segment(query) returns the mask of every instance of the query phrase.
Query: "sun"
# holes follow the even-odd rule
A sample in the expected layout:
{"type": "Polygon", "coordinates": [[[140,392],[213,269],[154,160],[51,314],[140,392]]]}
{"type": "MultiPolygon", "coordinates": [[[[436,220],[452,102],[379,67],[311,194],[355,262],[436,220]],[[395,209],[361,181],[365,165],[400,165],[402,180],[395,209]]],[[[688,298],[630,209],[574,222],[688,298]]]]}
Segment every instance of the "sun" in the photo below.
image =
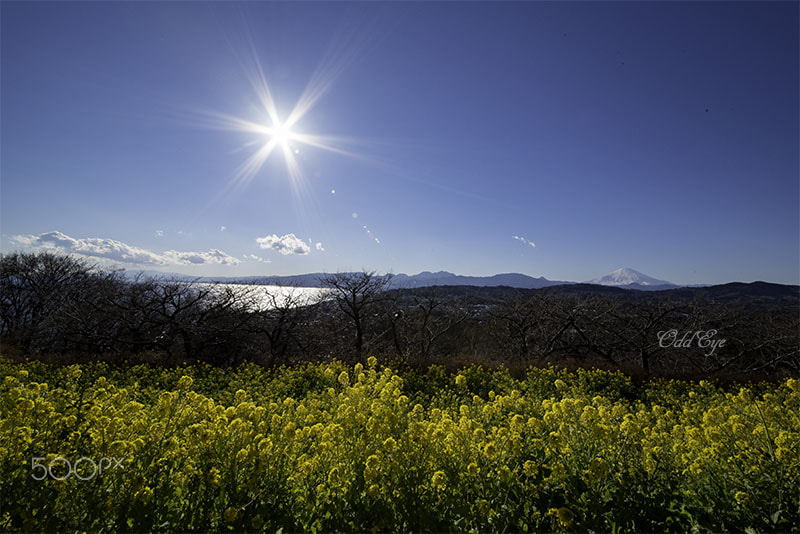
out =
{"type": "MultiPolygon", "coordinates": [[[[211,119],[208,123],[211,127],[251,134],[253,138],[242,147],[254,147],[251,153],[238,168],[228,182],[228,187],[237,187],[247,184],[256,175],[271,156],[276,153],[282,153],[285,163],[287,176],[298,190],[304,187],[304,178],[298,158],[301,145],[352,157],[360,157],[344,147],[353,142],[338,136],[312,134],[298,130],[298,124],[328,90],[333,82],[334,75],[340,68],[332,68],[328,76],[313,76],[293,108],[285,115],[285,119],[280,115],[269,85],[257,55],[253,49],[249,68],[245,67],[245,71],[260,105],[259,117],[249,119],[212,111],[206,114],[211,119]]],[[[328,68],[320,67],[322,72],[328,72],[328,68]]]]}
{"type": "Polygon", "coordinates": [[[287,148],[292,138],[292,132],[290,127],[287,123],[281,124],[279,123],[268,129],[271,140],[273,140],[283,148],[287,148]]]}

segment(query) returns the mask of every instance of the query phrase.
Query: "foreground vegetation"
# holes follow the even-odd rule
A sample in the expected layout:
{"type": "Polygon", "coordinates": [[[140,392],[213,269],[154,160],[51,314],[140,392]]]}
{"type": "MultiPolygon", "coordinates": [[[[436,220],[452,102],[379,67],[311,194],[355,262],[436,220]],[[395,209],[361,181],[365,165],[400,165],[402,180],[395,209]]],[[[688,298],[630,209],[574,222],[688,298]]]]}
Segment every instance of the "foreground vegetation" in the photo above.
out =
{"type": "Polygon", "coordinates": [[[398,373],[370,358],[367,367],[334,362],[268,370],[248,363],[232,370],[202,365],[166,368],[95,365],[52,366],[38,362],[0,364],[0,458],[1,530],[68,531],[403,531],[689,531],[797,531],[800,518],[800,382],[792,378],[779,383],[723,388],[708,382],[653,381],[637,385],[619,372],[531,369],[523,379],[474,367],[450,375],[438,367],[398,373]],[[105,457],[122,461],[98,474],[84,457],[99,463],[105,457]],[[70,474],[58,457],[80,466],[70,474]]]}

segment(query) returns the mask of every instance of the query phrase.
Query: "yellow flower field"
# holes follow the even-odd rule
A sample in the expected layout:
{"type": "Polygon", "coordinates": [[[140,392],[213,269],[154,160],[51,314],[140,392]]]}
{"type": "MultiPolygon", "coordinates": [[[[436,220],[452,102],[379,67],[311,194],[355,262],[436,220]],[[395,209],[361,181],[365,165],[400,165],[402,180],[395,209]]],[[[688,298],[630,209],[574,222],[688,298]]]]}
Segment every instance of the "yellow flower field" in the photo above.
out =
{"type": "Polygon", "coordinates": [[[655,381],[638,386],[620,373],[531,369],[524,379],[514,379],[506,372],[468,368],[453,376],[438,368],[398,373],[370,358],[367,367],[336,362],[267,370],[250,364],[231,370],[200,366],[164,369],[96,364],[58,367],[37,363],[0,363],[0,496],[0,531],[72,531],[412,531],[519,532],[542,531],[797,531],[800,524],[800,381],[726,388],[705,382],[655,381]]]}

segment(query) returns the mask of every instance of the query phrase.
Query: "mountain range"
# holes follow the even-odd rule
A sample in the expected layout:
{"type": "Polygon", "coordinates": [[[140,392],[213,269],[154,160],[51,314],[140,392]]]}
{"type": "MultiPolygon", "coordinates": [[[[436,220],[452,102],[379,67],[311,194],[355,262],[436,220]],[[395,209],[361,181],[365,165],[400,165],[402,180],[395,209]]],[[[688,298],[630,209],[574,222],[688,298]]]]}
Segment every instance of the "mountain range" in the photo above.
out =
{"type": "MultiPolygon", "coordinates": [[[[550,280],[544,277],[534,277],[519,273],[505,273],[488,276],[469,276],[459,275],[446,271],[431,272],[424,271],[414,275],[396,274],[391,278],[390,288],[414,288],[434,286],[448,286],[507,287],[526,289],[536,289],[558,285],[577,284],[571,281],[550,280]]],[[[166,273],[155,271],[125,271],[125,275],[131,278],[138,276],[161,278],[166,277],[181,280],[194,280],[205,282],[285,285],[303,287],[321,287],[320,279],[327,273],[313,273],[285,276],[212,277],[192,277],[176,273],[166,273]]],[[[687,287],[651,277],[627,267],[583,283],[627,289],[647,290],[651,291],[687,287]]],[[[688,287],[700,287],[704,285],[688,286],[688,287]]]]}

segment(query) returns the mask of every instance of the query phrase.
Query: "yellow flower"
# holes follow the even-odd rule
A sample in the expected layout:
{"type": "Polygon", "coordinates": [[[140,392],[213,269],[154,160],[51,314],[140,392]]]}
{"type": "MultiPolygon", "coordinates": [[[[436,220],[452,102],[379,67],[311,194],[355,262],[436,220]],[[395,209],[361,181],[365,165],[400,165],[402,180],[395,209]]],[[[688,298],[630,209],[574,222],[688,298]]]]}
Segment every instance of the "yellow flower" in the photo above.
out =
{"type": "Polygon", "coordinates": [[[465,387],[466,385],[466,378],[464,375],[460,374],[456,376],[455,381],[456,385],[460,387],[465,387]]]}
{"type": "Polygon", "coordinates": [[[366,463],[366,467],[370,469],[377,469],[379,465],[379,459],[377,455],[371,455],[367,458],[366,463]]]}
{"type": "Polygon", "coordinates": [[[471,462],[467,467],[467,471],[470,475],[474,476],[478,475],[480,470],[478,466],[475,462],[471,462]]]}
{"type": "Polygon", "coordinates": [[[366,483],[372,483],[377,478],[379,465],[379,458],[375,455],[371,455],[367,458],[364,473],[364,478],[366,483]]]}
{"type": "Polygon", "coordinates": [[[747,502],[749,497],[747,493],[741,491],[737,491],[734,497],[736,501],[739,505],[744,506],[747,502]]]}
{"type": "Polygon", "coordinates": [[[208,475],[209,481],[212,485],[219,486],[221,479],[220,470],[215,467],[210,470],[208,475]]]}
{"type": "Polygon", "coordinates": [[[786,386],[790,388],[793,392],[800,393],[800,380],[795,379],[793,378],[789,378],[786,382],[786,386]]]}
{"type": "Polygon", "coordinates": [[[647,456],[644,462],[645,470],[648,474],[653,474],[656,468],[656,462],[652,455],[647,455],[647,456]]]}
{"type": "Polygon", "coordinates": [[[370,485],[367,491],[369,495],[369,496],[374,498],[378,496],[380,492],[380,488],[377,484],[374,484],[370,485]]]}
{"type": "Polygon", "coordinates": [[[563,380],[560,379],[556,379],[554,383],[556,389],[560,391],[566,389],[567,385],[566,384],[563,380]]]}
{"type": "Polygon", "coordinates": [[[342,386],[347,387],[349,384],[349,377],[347,371],[342,371],[339,375],[337,379],[337,380],[342,386]]]}
{"type": "Polygon", "coordinates": [[[341,480],[341,476],[340,471],[338,467],[333,467],[330,471],[327,478],[329,486],[332,488],[335,488],[339,486],[341,480]]]}
{"type": "Polygon", "coordinates": [[[370,356],[367,360],[367,364],[369,368],[375,368],[377,365],[377,358],[374,356],[370,356]]]}
{"type": "Polygon", "coordinates": [[[446,474],[442,471],[436,471],[433,475],[431,481],[431,485],[434,489],[441,490],[445,490],[447,482],[447,478],[446,474]]]}
{"type": "Polygon", "coordinates": [[[526,460],[523,465],[523,471],[527,477],[532,477],[536,476],[538,469],[537,465],[531,460],[526,460]]]}
{"type": "Polygon", "coordinates": [[[272,449],[273,444],[269,438],[266,438],[261,440],[258,444],[258,449],[260,453],[265,454],[269,453],[272,449]]]}
{"type": "Polygon", "coordinates": [[[510,425],[512,429],[520,429],[524,424],[524,419],[521,415],[517,414],[512,417],[510,424],[510,425]]]}
{"type": "Polygon", "coordinates": [[[193,382],[193,381],[192,377],[184,375],[185,376],[182,376],[178,382],[178,388],[183,390],[187,390],[192,386],[193,382]]]}

